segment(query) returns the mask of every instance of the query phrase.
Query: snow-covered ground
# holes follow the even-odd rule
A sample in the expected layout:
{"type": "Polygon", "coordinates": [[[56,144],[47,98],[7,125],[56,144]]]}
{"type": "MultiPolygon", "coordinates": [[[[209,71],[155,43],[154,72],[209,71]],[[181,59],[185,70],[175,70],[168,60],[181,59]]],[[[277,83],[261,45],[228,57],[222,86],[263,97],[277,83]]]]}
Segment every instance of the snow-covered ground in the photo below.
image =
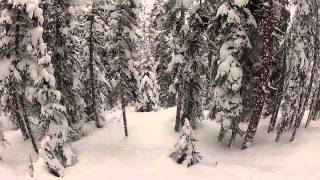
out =
{"type": "MultiPolygon", "coordinates": [[[[88,124],[88,136],[72,144],[79,157],[79,162],[74,166],[66,169],[64,180],[101,179],[119,180],[126,179],[151,180],[171,180],[180,179],[187,180],[191,179],[204,180],[220,179],[227,180],[268,180],[272,179],[276,180],[316,180],[320,178],[320,140],[320,122],[313,122],[308,129],[301,128],[294,142],[290,143],[284,136],[281,143],[274,143],[274,135],[266,133],[266,122],[262,122],[254,145],[246,151],[239,150],[238,145],[230,149],[223,145],[216,142],[219,126],[213,122],[207,121],[201,122],[194,134],[199,141],[197,145],[199,151],[204,158],[200,164],[187,168],[182,165],[178,165],[168,157],[168,153],[178,138],[178,134],[173,131],[175,108],[147,113],[136,113],[131,107],[128,113],[129,137],[125,139],[119,112],[107,113],[103,114],[107,120],[104,129],[95,129],[93,124],[88,124]]],[[[30,143],[23,141],[19,131],[7,131],[6,135],[11,144],[6,150],[4,161],[0,165],[0,180],[18,180],[27,178],[27,161],[30,153],[36,162],[37,158],[33,152],[30,143]]],[[[36,170],[34,179],[41,180],[60,179],[50,176],[41,165],[41,160],[34,164],[36,170]]]]}
{"type": "Polygon", "coordinates": [[[11,61],[7,59],[0,59],[1,63],[0,68],[0,80],[4,79],[4,78],[9,72],[9,68],[11,61]]]}

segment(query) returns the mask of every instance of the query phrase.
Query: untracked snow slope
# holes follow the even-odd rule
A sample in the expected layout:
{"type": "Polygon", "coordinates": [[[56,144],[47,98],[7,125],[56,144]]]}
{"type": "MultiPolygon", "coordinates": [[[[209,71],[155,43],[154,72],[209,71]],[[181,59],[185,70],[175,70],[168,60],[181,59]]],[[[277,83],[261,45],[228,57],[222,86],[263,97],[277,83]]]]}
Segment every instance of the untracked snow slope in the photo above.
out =
{"type": "MultiPolygon", "coordinates": [[[[124,179],[145,180],[173,180],[178,179],[189,180],[193,179],[202,180],[222,179],[227,180],[246,180],[250,179],[265,180],[275,179],[284,180],[299,180],[303,179],[316,180],[320,178],[320,140],[320,122],[313,122],[307,130],[301,128],[295,142],[291,143],[283,136],[283,142],[274,143],[274,134],[266,134],[266,122],[262,122],[254,145],[246,151],[240,151],[237,143],[234,148],[230,149],[215,141],[220,126],[210,121],[202,121],[193,135],[199,140],[197,147],[204,159],[199,164],[189,168],[177,164],[168,157],[169,152],[179,136],[173,131],[174,123],[175,108],[147,113],[136,113],[131,107],[128,112],[129,138],[124,138],[122,123],[119,119],[121,112],[107,112],[103,115],[107,118],[105,127],[101,129],[94,128],[94,124],[88,124],[88,136],[72,144],[79,157],[79,162],[75,166],[67,168],[64,179],[69,180],[101,179],[120,180],[124,179]]],[[[29,152],[36,159],[29,144],[21,139],[18,131],[8,131],[6,135],[12,144],[6,151],[4,161],[0,165],[0,179],[10,180],[17,179],[27,179],[27,161],[29,152]]],[[[61,179],[49,176],[41,161],[35,163],[35,179],[40,180],[61,179]]]]}

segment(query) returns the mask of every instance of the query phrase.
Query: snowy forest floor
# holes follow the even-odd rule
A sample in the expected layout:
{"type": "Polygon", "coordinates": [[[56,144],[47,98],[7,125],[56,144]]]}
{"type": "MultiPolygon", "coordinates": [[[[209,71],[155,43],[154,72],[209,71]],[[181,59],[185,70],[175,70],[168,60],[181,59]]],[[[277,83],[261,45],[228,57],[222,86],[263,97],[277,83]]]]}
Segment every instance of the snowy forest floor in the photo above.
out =
{"type": "MultiPolygon", "coordinates": [[[[264,180],[277,179],[299,180],[303,179],[316,180],[320,178],[320,122],[313,122],[308,129],[301,128],[294,142],[290,143],[285,135],[280,143],[274,143],[275,134],[266,134],[267,121],[261,122],[255,142],[251,148],[245,151],[240,150],[240,137],[234,148],[229,149],[223,144],[217,143],[217,135],[220,127],[215,123],[210,121],[202,121],[194,133],[195,137],[199,140],[196,147],[204,158],[199,165],[187,168],[182,165],[178,165],[169,158],[168,154],[178,138],[178,134],[173,131],[174,123],[175,108],[147,113],[136,113],[133,108],[128,108],[129,138],[124,137],[122,121],[119,120],[120,112],[107,112],[103,115],[107,118],[104,129],[95,129],[92,123],[87,124],[88,135],[71,145],[78,155],[79,161],[75,166],[67,168],[63,179],[69,180],[90,179],[99,179],[120,180],[124,179],[141,180],[172,180],[176,179],[191,180],[210,180],[214,179],[227,180],[244,180],[255,179],[264,180]]],[[[0,162],[0,180],[6,180],[27,179],[27,160],[30,153],[34,161],[38,160],[29,142],[23,141],[19,131],[7,131],[5,135],[11,144],[5,151],[4,162],[0,162]]],[[[41,180],[60,179],[49,175],[43,167],[40,160],[35,165],[35,179],[41,180]]]]}

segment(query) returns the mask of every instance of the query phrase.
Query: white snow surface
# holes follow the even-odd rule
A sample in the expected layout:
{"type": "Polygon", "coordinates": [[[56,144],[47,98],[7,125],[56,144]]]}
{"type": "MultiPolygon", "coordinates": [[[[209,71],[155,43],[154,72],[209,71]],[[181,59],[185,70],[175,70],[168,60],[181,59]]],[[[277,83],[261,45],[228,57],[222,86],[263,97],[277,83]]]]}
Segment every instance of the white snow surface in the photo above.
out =
{"type": "Polygon", "coordinates": [[[6,58],[0,58],[0,80],[3,80],[10,72],[10,70],[11,60],[6,58]]]}
{"type": "MultiPolygon", "coordinates": [[[[299,180],[304,179],[315,180],[320,178],[320,140],[320,122],[313,122],[308,129],[300,128],[294,142],[289,143],[289,137],[284,137],[280,143],[274,143],[275,134],[266,134],[268,120],[261,121],[255,141],[251,148],[245,151],[239,150],[241,139],[239,138],[233,148],[229,149],[224,145],[216,142],[220,126],[212,121],[202,121],[194,132],[195,138],[199,140],[197,144],[197,149],[204,158],[199,164],[188,168],[177,164],[168,157],[170,151],[180,135],[173,131],[174,126],[175,108],[147,113],[140,113],[134,112],[134,108],[128,108],[128,118],[129,138],[124,137],[120,111],[106,112],[102,115],[106,118],[105,128],[101,129],[94,128],[94,124],[87,124],[88,136],[72,144],[72,147],[78,155],[79,161],[76,165],[66,169],[65,178],[56,178],[50,175],[45,168],[43,163],[33,151],[31,143],[23,140],[20,131],[13,130],[11,125],[5,122],[6,117],[0,115],[0,121],[4,121],[5,136],[11,144],[5,149],[0,149],[0,153],[4,161],[0,163],[0,180],[19,180],[30,179],[27,174],[29,153],[33,157],[35,169],[34,180],[56,180],[60,179],[73,180],[101,179],[120,180],[125,179],[138,180],[174,180],[178,179],[189,180],[210,180],[214,179],[233,180],[271,180],[299,180]]],[[[1,61],[0,72],[0,79],[8,73],[8,61],[1,61]]],[[[154,0],[141,0],[146,8],[150,8],[154,0]]],[[[74,0],[79,3],[90,0],[74,0]]]]}
{"type": "MultiPolygon", "coordinates": [[[[94,128],[94,124],[87,124],[88,136],[72,144],[72,147],[78,155],[80,161],[75,165],[66,169],[64,178],[57,178],[49,175],[41,159],[34,163],[35,169],[34,180],[47,180],[64,179],[68,180],[105,179],[110,179],[169,180],[179,179],[190,180],[210,180],[214,179],[235,180],[246,180],[253,179],[266,180],[275,179],[284,180],[319,179],[320,161],[316,159],[320,156],[320,126],[319,122],[313,122],[308,129],[300,128],[295,142],[289,143],[288,138],[284,137],[282,142],[278,143],[273,142],[275,134],[267,134],[267,121],[262,121],[256,138],[252,147],[245,151],[239,150],[240,143],[239,138],[234,148],[229,149],[224,145],[216,142],[220,126],[210,121],[202,121],[194,132],[194,136],[198,139],[197,149],[204,158],[200,163],[189,168],[177,164],[167,156],[178,138],[179,134],[173,131],[174,124],[175,108],[147,113],[140,113],[134,112],[134,108],[128,108],[129,138],[124,138],[122,122],[120,119],[120,111],[106,112],[102,115],[106,118],[105,128],[101,129],[94,128]]],[[[23,141],[19,131],[10,130],[5,133],[6,137],[11,144],[2,152],[4,161],[0,163],[0,178],[5,180],[28,179],[27,171],[28,155],[32,155],[34,162],[38,157],[33,153],[31,143],[23,141]]]]}
{"type": "Polygon", "coordinates": [[[234,4],[240,7],[242,7],[248,4],[249,0],[234,0],[234,4]]]}

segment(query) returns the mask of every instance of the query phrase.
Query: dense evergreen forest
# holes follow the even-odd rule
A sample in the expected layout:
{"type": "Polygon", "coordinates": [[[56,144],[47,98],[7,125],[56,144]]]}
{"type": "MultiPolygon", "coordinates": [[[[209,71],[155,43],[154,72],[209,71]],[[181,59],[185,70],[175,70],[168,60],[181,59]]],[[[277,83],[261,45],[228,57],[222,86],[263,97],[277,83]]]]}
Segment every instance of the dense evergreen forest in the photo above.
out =
{"type": "MultiPolygon", "coordinates": [[[[92,121],[98,130],[104,128],[108,129],[104,112],[117,110],[121,112],[120,120],[123,125],[123,137],[130,137],[130,118],[127,107],[135,107],[136,112],[146,113],[168,108],[176,107],[174,121],[170,130],[181,135],[169,156],[175,161],[188,167],[201,162],[202,157],[196,148],[196,138],[192,133],[198,131],[199,123],[203,121],[209,121],[220,126],[220,130],[211,140],[219,142],[215,145],[245,150],[254,145],[260,121],[269,121],[268,132],[270,136],[275,134],[275,141],[295,141],[300,128],[307,128],[314,121],[320,119],[320,49],[320,27],[320,0],[154,0],[151,8],[147,8],[138,0],[100,0],[76,5],[70,0],[0,0],[0,69],[4,75],[0,80],[1,111],[20,132],[24,140],[31,143],[34,150],[45,163],[49,174],[60,177],[65,176],[65,168],[75,165],[80,159],[70,145],[88,135],[85,126],[92,121]],[[241,141],[241,147],[234,146],[235,141],[241,141]]],[[[11,146],[2,127],[0,118],[0,147],[11,146]]],[[[33,171],[32,160],[29,168],[33,171]]]]}

